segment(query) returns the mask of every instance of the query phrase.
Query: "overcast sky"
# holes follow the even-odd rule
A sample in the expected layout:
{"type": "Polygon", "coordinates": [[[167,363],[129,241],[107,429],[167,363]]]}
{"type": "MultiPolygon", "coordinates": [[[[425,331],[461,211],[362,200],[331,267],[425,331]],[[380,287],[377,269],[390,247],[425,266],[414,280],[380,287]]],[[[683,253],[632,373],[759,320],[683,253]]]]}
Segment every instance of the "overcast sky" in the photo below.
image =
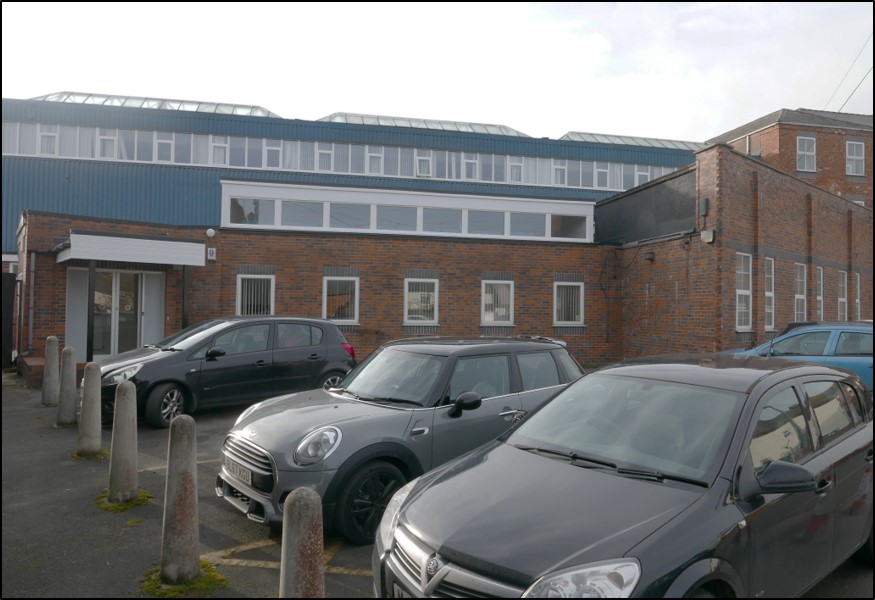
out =
{"type": "Polygon", "coordinates": [[[873,3],[352,3],[76,3],[2,2],[2,97],[30,98],[60,91],[69,91],[259,105],[285,118],[314,120],[339,112],[509,125],[533,137],[557,138],[572,131],[703,141],[781,108],[803,108],[873,114],[872,38],[873,3]]]}

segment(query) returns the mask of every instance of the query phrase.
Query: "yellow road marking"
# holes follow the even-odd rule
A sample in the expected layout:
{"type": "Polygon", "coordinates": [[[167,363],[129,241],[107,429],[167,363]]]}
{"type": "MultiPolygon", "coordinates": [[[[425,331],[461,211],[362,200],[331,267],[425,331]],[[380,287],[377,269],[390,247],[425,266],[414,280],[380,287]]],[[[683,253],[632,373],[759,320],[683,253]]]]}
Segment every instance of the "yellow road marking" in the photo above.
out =
{"type": "MultiPolygon", "coordinates": [[[[275,569],[280,569],[281,563],[277,561],[269,561],[242,559],[234,557],[241,553],[273,545],[280,545],[276,541],[268,539],[253,542],[239,546],[202,555],[202,559],[214,564],[242,567],[249,567],[275,569]]],[[[331,566],[330,562],[343,545],[340,541],[327,546],[324,551],[325,563],[325,574],[347,575],[368,577],[372,575],[370,570],[331,566]]]]}

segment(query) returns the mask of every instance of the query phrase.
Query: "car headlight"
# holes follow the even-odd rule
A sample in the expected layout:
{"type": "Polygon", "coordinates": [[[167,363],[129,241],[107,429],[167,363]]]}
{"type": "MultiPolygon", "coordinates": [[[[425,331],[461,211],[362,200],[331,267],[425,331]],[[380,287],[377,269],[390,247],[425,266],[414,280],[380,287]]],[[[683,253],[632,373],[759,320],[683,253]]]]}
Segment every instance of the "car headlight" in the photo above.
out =
{"type": "Polygon", "coordinates": [[[544,576],[527,589],[522,597],[539,598],[624,598],[630,596],[640,577],[640,563],[635,559],[622,559],[593,563],[561,571],[544,576]]]}
{"type": "Polygon", "coordinates": [[[390,548],[397,525],[401,507],[417,480],[415,479],[406,484],[395,493],[388,503],[381,519],[376,538],[379,550],[383,551],[390,548]]]}
{"type": "Polygon", "coordinates": [[[104,385],[117,385],[131,378],[143,367],[143,363],[138,363],[118,369],[102,377],[104,385]]]}
{"type": "Polygon", "coordinates": [[[310,465],[323,460],[329,456],[338,446],[342,437],[341,432],[337,427],[330,426],[321,428],[310,433],[303,439],[296,449],[294,455],[294,461],[303,466],[310,465]]]}

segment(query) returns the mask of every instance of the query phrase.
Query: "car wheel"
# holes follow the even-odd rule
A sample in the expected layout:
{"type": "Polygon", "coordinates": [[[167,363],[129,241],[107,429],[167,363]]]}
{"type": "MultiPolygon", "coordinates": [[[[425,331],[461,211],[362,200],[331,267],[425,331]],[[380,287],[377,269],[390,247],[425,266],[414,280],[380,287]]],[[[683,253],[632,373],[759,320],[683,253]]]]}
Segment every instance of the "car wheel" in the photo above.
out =
{"type": "Polygon", "coordinates": [[[103,425],[112,425],[114,420],[114,412],[115,406],[114,401],[101,399],[101,421],[103,425]]]}
{"type": "Polygon", "coordinates": [[[346,375],[341,372],[336,371],[328,373],[322,377],[318,387],[325,389],[329,389],[334,387],[338,387],[340,383],[346,375]]]}
{"type": "Polygon", "coordinates": [[[382,516],[388,503],[396,491],[406,483],[406,478],[398,468],[386,461],[378,460],[367,464],[354,474],[344,485],[339,498],[335,520],[338,532],[353,544],[362,545],[373,543],[382,516]]]}
{"type": "Polygon", "coordinates": [[[167,428],[174,417],[183,413],[185,395],[182,389],[179,385],[172,383],[164,383],[155,387],[150,394],[145,405],[145,416],[148,423],[157,428],[167,428]]]}

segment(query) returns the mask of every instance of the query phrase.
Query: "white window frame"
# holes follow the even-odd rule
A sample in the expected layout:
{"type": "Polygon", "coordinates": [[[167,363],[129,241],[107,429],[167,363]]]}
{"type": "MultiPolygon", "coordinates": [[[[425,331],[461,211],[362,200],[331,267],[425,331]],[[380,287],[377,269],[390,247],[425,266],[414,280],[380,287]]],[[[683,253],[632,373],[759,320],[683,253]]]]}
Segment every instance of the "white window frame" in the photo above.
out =
{"type": "Polygon", "coordinates": [[[807,281],[807,265],[800,263],[795,263],[794,272],[794,320],[797,322],[802,322],[807,320],[807,297],[806,293],[807,281]]]}
{"type": "Polygon", "coordinates": [[[403,325],[414,326],[434,326],[439,324],[439,280],[427,278],[405,278],[404,283],[404,289],[403,308],[404,312],[403,321],[403,325]],[[433,284],[434,310],[434,320],[411,320],[409,312],[409,299],[412,294],[422,294],[422,291],[411,291],[409,286],[414,283],[429,283],[433,284]]]}
{"type": "Polygon", "coordinates": [[[241,312],[243,301],[243,280],[259,280],[270,279],[269,315],[275,315],[275,292],[276,284],[275,275],[237,274],[236,303],[235,310],[235,314],[239,316],[250,316],[250,314],[245,315],[241,312]]]}
{"type": "Polygon", "coordinates": [[[838,281],[837,285],[838,291],[838,304],[837,317],[839,321],[847,321],[848,314],[847,313],[847,284],[848,280],[846,271],[838,271],[838,281]]]}
{"type": "Polygon", "coordinates": [[[859,322],[861,319],[861,293],[860,289],[861,283],[861,277],[859,273],[854,273],[855,287],[855,319],[859,322]]]}
{"type": "Polygon", "coordinates": [[[262,168],[272,170],[278,170],[282,168],[282,140],[271,138],[265,138],[263,146],[263,155],[262,168]],[[274,158],[275,166],[270,166],[271,158],[274,158]]]}
{"type": "Polygon", "coordinates": [[[514,326],[514,282],[505,280],[481,280],[481,326],[514,326]],[[493,320],[487,320],[486,315],[486,304],[487,294],[486,289],[488,285],[495,286],[508,286],[509,292],[509,312],[507,320],[496,320],[493,315],[493,320]]]}
{"type": "Polygon", "coordinates": [[[116,160],[118,155],[118,130],[114,128],[97,127],[97,158],[111,160],[116,160]],[[104,142],[112,142],[112,152],[109,154],[104,154],[104,142]]]}
{"type": "Polygon", "coordinates": [[[479,180],[479,154],[475,153],[463,152],[462,157],[462,180],[476,181],[479,180]]]}
{"type": "Polygon", "coordinates": [[[414,161],[415,159],[415,171],[416,177],[427,178],[432,178],[432,158],[430,149],[421,149],[417,148],[415,151],[414,161]]]}
{"type": "Polygon", "coordinates": [[[59,125],[39,124],[36,149],[39,156],[58,156],[60,151],[60,138],[59,133],[60,129],[59,125]],[[43,152],[43,140],[45,139],[51,141],[53,152],[43,152]]]}
{"type": "Polygon", "coordinates": [[[334,144],[331,142],[316,142],[316,153],[315,170],[318,172],[334,172],[334,144]],[[327,157],[328,164],[327,168],[322,168],[322,159],[327,157]]]}
{"type": "Polygon", "coordinates": [[[636,165],[634,166],[635,170],[635,186],[644,185],[642,184],[648,183],[653,179],[650,165],[636,165]]]}
{"type": "Polygon", "coordinates": [[[736,331],[743,332],[747,332],[752,331],[752,255],[744,253],[736,253],[736,331]],[[746,314],[741,308],[742,304],[741,299],[746,297],[748,308],[746,314]],[[748,286],[743,288],[740,284],[741,279],[740,275],[747,277],[748,286]],[[738,262],[740,256],[745,264],[741,265],[747,269],[740,272],[738,262]]]}
{"type": "Polygon", "coordinates": [[[173,163],[175,154],[175,137],[174,132],[161,131],[157,131],[155,136],[154,155],[154,161],[157,163],[173,163]],[[166,147],[169,148],[169,158],[161,160],[160,155],[162,147],[166,147]],[[168,136],[166,139],[162,139],[162,136],[168,136]]]}
{"type": "Polygon", "coordinates": [[[567,159],[553,159],[553,186],[567,186],[567,159]]]}
{"type": "Polygon", "coordinates": [[[210,164],[214,165],[227,166],[229,159],[230,147],[229,136],[211,135],[210,164]],[[224,149],[224,161],[222,162],[217,161],[215,155],[217,149],[224,149]]]}
{"type": "Polygon", "coordinates": [[[367,145],[365,154],[366,162],[366,173],[373,175],[382,175],[383,171],[384,150],[384,146],[375,146],[367,145]],[[372,164],[374,164],[375,168],[372,168],[372,164]]]}
{"type": "Polygon", "coordinates": [[[864,142],[856,141],[846,141],[846,175],[861,177],[865,176],[865,146],[864,142]]]}
{"type": "Polygon", "coordinates": [[[797,171],[806,172],[816,172],[816,138],[812,136],[797,135],[797,171]],[[810,148],[806,147],[808,141],[811,141],[810,148]],[[809,159],[811,164],[809,166],[809,159]]]}
{"type": "Polygon", "coordinates": [[[765,304],[764,309],[765,331],[775,331],[775,305],[774,282],[774,258],[765,258],[764,275],[765,304]]]}
{"type": "Polygon", "coordinates": [[[356,276],[352,277],[346,276],[323,276],[322,301],[322,318],[328,319],[337,324],[344,325],[359,325],[360,290],[360,278],[356,276]],[[335,319],[328,316],[327,313],[328,286],[330,282],[338,282],[340,281],[350,281],[354,282],[354,293],[355,299],[352,319],[335,319]]]}
{"type": "Polygon", "coordinates": [[[553,291],[554,300],[553,301],[553,326],[585,326],[585,291],[583,282],[554,282],[553,291]],[[563,321],[559,319],[559,289],[563,287],[577,288],[577,293],[580,309],[580,315],[578,320],[570,321],[563,321]]]}
{"type": "Polygon", "coordinates": [[[523,183],[523,156],[508,156],[508,174],[507,183],[523,183]]]}
{"type": "Polygon", "coordinates": [[[824,321],[823,283],[823,267],[817,267],[816,276],[816,299],[817,321],[824,321]]]}

